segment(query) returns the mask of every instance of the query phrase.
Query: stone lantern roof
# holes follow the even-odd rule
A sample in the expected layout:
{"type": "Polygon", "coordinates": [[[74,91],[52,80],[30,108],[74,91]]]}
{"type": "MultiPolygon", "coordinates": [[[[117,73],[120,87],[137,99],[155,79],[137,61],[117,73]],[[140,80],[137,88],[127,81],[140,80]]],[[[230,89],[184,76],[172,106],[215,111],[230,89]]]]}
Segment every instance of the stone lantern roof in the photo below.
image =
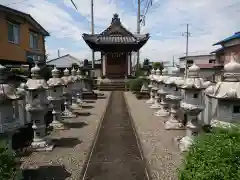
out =
{"type": "Polygon", "coordinates": [[[183,89],[205,89],[206,87],[205,83],[204,85],[204,80],[199,76],[200,68],[194,63],[190,68],[189,66],[188,75],[188,76],[184,81],[183,85],[180,87],[183,89]]]}
{"type": "Polygon", "coordinates": [[[225,77],[224,81],[220,82],[219,82],[214,86],[208,89],[207,89],[206,93],[207,95],[217,99],[224,99],[239,100],[240,98],[240,65],[238,61],[236,61],[235,57],[232,53],[230,62],[225,65],[224,68],[224,77],[225,77]]]}
{"type": "Polygon", "coordinates": [[[20,98],[20,96],[17,92],[17,91],[14,87],[9,85],[10,84],[6,84],[6,78],[7,80],[6,71],[6,67],[5,67],[1,65],[0,66],[0,102],[2,102],[8,100],[16,100],[20,98]]]}
{"type": "Polygon", "coordinates": [[[64,82],[65,85],[67,85],[71,83],[73,83],[72,78],[70,75],[69,71],[67,68],[62,72],[64,72],[64,76],[61,78],[64,82]]]}
{"type": "Polygon", "coordinates": [[[40,73],[40,69],[38,65],[37,66],[37,62],[33,68],[31,68],[31,77],[33,78],[27,80],[29,81],[26,82],[26,86],[25,86],[28,90],[32,90],[47,89],[49,88],[46,81],[42,78],[41,79],[40,73]]]}
{"type": "Polygon", "coordinates": [[[47,82],[50,87],[53,87],[60,86],[64,85],[64,83],[63,79],[60,78],[60,73],[58,69],[57,70],[56,65],[52,71],[51,70],[52,74],[52,78],[50,78],[47,82]]]}
{"type": "Polygon", "coordinates": [[[70,77],[72,78],[73,82],[76,82],[78,80],[77,73],[77,72],[74,67],[73,67],[71,71],[71,76],[70,77]]]}

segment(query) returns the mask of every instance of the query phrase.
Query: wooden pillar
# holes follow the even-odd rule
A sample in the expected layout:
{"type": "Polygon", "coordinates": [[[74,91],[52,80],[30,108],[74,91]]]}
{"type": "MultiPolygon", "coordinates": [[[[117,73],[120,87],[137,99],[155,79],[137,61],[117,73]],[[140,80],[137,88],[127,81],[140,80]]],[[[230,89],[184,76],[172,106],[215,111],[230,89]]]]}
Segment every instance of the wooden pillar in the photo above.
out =
{"type": "Polygon", "coordinates": [[[106,54],[102,54],[102,75],[105,76],[106,76],[106,62],[107,58],[106,54]]]}

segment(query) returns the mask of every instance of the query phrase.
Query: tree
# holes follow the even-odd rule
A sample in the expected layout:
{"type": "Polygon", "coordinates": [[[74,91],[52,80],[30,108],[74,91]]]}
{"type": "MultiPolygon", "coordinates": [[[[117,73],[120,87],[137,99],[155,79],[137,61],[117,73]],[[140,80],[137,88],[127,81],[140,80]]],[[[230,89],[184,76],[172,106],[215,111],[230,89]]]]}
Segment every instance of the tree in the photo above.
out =
{"type": "Polygon", "coordinates": [[[155,69],[160,69],[161,72],[164,68],[164,66],[162,62],[154,62],[152,68],[153,66],[153,69],[157,70],[155,69]]]}
{"type": "Polygon", "coordinates": [[[79,65],[76,63],[72,63],[72,68],[77,69],[79,68],[79,65]]]}
{"type": "Polygon", "coordinates": [[[143,66],[149,66],[150,62],[148,58],[145,58],[143,64],[143,66]]]}

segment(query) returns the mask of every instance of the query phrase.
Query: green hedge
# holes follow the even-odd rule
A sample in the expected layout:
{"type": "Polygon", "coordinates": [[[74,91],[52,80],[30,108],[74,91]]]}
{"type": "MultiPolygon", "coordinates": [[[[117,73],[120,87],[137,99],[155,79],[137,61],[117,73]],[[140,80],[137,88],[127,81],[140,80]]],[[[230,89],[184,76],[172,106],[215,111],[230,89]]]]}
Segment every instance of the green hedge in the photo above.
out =
{"type": "Polygon", "coordinates": [[[195,142],[189,150],[190,151],[186,154],[182,169],[179,170],[179,180],[240,180],[240,128],[221,129],[217,128],[210,133],[203,134],[198,137],[195,142]]]}
{"type": "Polygon", "coordinates": [[[22,177],[21,172],[19,168],[19,162],[17,162],[15,155],[15,153],[8,149],[8,147],[5,141],[1,140],[0,143],[0,180],[20,180],[22,177]]]}
{"type": "Polygon", "coordinates": [[[130,80],[129,80],[126,85],[127,87],[128,88],[132,91],[140,91],[143,83],[143,79],[139,78],[134,79],[130,80]]]}

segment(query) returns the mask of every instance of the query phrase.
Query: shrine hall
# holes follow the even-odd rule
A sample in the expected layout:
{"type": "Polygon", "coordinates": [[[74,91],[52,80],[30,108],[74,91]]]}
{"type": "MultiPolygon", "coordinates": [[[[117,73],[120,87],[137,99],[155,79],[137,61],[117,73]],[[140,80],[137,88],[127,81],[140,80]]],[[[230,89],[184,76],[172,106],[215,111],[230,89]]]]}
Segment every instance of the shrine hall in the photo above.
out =
{"type": "Polygon", "coordinates": [[[102,75],[110,79],[125,78],[131,75],[132,67],[132,52],[136,52],[140,50],[140,49],[148,40],[150,36],[147,34],[139,35],[141,34],[134,34],[127,30],[122,24],[118,15],[119,14],[114,14],[110,26],[100,34],[83,34],[83,39],[94,52],[101,52],[102,68],[102,75]]]}

